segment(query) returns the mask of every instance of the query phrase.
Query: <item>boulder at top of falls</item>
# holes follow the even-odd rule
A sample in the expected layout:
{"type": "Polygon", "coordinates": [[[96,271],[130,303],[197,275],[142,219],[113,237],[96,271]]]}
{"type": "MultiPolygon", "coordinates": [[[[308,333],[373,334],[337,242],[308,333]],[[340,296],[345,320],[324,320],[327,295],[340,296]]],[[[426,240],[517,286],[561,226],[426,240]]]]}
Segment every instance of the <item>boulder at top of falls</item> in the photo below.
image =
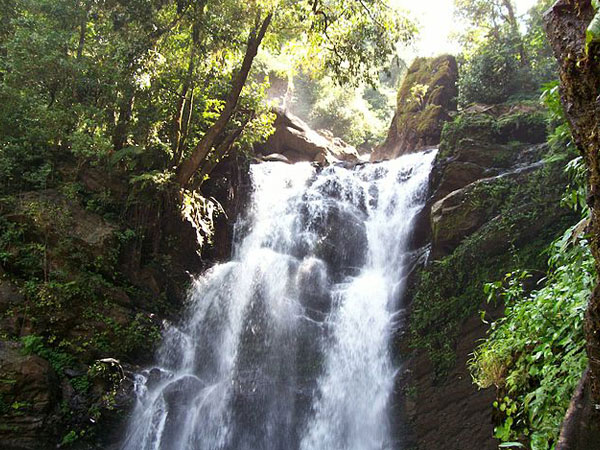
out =
{"type": "Polygon", "coordinates": [[[439,144],[443,126],[446,121],[450,120],[452,112],[456,111],[456,105],[458,70],[456,59],[450,55],[444,55],[434,58],[417,58],[409,69],[398,94],[397,110],[392,122],[387,138],[383,144],[374,150],[371,156],[372,161],[395,158],[401,155],[434,147],[439,144]]]}
{"type": "Polygon", "coordinates": [[[360,158],[357,150],[342,140],[334,137],[331,133],[325,130],[315,131],[299,118],[286,111],[275,109],[277,117],[274,123],[275,131],[265,144],[257,145],[256,152],[268,158],[270,154],[275,155],[275,159],[280,161],[284,158],[293,163],[303,161],[315,162],[324,165],[340,162],[346,162],[357,163],[360,158]]]}

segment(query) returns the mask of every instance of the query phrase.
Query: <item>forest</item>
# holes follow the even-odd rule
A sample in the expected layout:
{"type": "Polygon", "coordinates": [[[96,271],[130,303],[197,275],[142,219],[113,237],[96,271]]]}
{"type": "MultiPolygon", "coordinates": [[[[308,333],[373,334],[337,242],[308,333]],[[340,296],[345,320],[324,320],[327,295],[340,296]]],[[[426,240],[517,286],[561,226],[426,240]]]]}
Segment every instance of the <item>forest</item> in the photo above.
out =
{"type": "Polygon", "coordinates": [[[220,450],[481,450],[505,448],[592,450],[600,448],[600,198],[600,103],[600,1],[594,0],[428,0],[425,19],[403,0],[0,0],[0,448],[8,450],[85,449],[220,450]],[[453,10],[448,37],[440,27],[434,48],[423,47],[437,12],[443,3],[453,10]]]}

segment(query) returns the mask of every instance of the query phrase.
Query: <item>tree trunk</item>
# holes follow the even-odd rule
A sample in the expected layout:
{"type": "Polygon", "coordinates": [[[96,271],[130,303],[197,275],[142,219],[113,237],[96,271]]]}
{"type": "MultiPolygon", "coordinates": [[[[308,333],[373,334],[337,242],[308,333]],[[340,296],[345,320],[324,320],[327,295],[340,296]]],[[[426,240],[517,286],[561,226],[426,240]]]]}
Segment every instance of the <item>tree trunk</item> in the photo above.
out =
{"type": "Polygon", "coordinates": [[[506,9],[508,17],[508,22],[511,28],[513,34],[515,38],[519,39],[518,46],[518,50],[520,58],[520,63],[522,67],[528,65],[528,59],[527,55],[521,34],[519,30],[519,25],[516,17],[512,0],[502,0],[503,5],[506,9]]]}
{"type": "Polygon", "coordinates": [[[127,130],[132,115],[134,100],[134,94],[124,93],[125,97],[120,104],[118,120],[113,132],[113,147],[114,151],[118,151],[122,149],[127,139],[127,130]]]}
{"type": "Polygon", "coordinates": [[[180,162],[182,154],[182,135],[185,122],[185,111],[191,99],[188,99],[188,93],[190,89],[195,64],[194,63],[195,54],[194,47],[190,51],[190,58],[188,66],[187,74],[182,86],[173,123],[172,149],[174,157],[174,161],[176,165],[180,162]]]}
{"type": "Polygon", "coordinates": [[[201,40],[201,26],[204,16],[206,4],[206,0],[194,1],[193,17],[191,29],[191,42],[189,60],[186,76],[183,82],[174,119],[172,137],[172,145],[174,165],[179,165],[183,156],[184,143],[191,118],[192,113],[193,93],[194,86],[193,79],[196,62],[196,51],[201,40]]]}
{"type": "Polygon", "coordinates": [[[187,185],[194,174],[209,154],[218,136],[224,131],[232,116],[237,106],[238,101],[251,69],[253,61],[257,54],[262,41],[272,20],[272,13],[269,13],[261,23],[257,19],[257,24],[250,34],[248,41],[245,55],[240,70],[234,79],[232,85],[231,90],[226,100],[224,108],[217,120],[207,131],[193,151],[190,157],[182,163],[177,172],[177,181],[182,186],[187,185]]]}
{"type": "Polygon", "coordinates": [[[250,119],[248,119],[245,123],[228,136],[225,139],[215,150],[213,159],[205,159],[198,172],[199,184],[197,185],[198,189],[204,181],[205,176],[210,175],[218,163],[220,161],[227,156],[233,145],[242,133],[250,119]]]}
{"type": "MultiPolygon", "coordinates": [[[[586,29],[594,15],[590,0],[559,0],[548,12],[545,17],[546,31],[559,64],[562,102],[576,143],[585,160],[588,171],[588,201],[591,211],[591,221],[589,230],[591,235],[591,249],[596,262],[596,267],[600,274],[600,158],[598,152],[600,145],[600,136],[598,129],[600,122],[600,104],[597,97],[600,92],[600,53],[598,47],[591,48],[588,56],[585,50],[586,29]]],[[[590,300],[585,320],[586,343],[589,360],[589,376],[592,406],[589,413],[594,417],[587,418],[589,423],[594,424],[592,432],[597,434],[600,430],[600,413],[594,405],[600,405],[600,284],[594,291],[590,300]]],[[[563,442],[560,448],[578,449],[578,446],[569,446],[563,442]]]]}
{"type": "Polygon", "coordinates": [[[178,165],[181,160],[181,156],[183,152],[187,138],[189,134],[193,112],[194,100],[195,98],[193,88],[189,95],[189,99],[186,103],[186,106],[184,110],[183,123],[182,133],[181,138],[179,145],[180,149],[180,157],[177,163],[178,165]]]}

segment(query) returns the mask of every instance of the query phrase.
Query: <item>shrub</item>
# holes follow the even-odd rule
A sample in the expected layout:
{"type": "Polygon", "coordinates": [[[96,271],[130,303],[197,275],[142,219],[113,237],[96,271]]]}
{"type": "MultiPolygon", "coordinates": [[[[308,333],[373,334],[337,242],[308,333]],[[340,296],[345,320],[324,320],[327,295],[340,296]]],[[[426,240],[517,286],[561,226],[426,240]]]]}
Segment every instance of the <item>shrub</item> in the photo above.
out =
{"type": "Polygon", "coordinates": [[[533,78],[528,67],[522,64],[519,60],[516,48],[516,40],[506,36],[504,39],[487,41],[467,62],[463,63],[459,83],[459,105],[464,106],[474,103],[494,104],[506,102],[510,97],[522,92],[536,92],[533,78]]]}
{"type": "Polygon", "coordinates": [[[575,235],[576,227],[572,227],[551,246],[550,269],[544,286],[528,295],[524,292],[523,281],[530,276],[525,270],[509,273],[502,281],[486,284],[489,302],[501,298],[506,306],[505,316],[492,324],[490,335],[476,351],[470,364],[474,380],[482,389],[494,385],[498,388],[498,399],[494,404],[502,418],[502,422],[495,430],[495,436],[504,442],[517,440],[530,443],[532,450],[553,449],[557,441],[560,426],[574,390],[587,363],[583,325],[584,315],[588,300],[595,283],[594,262],[586,239],[575,235]]]}

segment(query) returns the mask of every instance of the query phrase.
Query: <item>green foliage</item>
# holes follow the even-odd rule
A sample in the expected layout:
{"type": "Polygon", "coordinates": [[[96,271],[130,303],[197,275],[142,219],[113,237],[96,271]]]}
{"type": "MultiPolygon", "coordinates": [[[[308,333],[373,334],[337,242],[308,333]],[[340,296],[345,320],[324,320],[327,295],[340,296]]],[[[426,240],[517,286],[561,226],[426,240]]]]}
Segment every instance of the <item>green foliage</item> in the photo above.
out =
{"type": "Polygon", "coordinates": [[[440,146],[439,145],[441,156],[450,156],[456,148],[466,141],[478,140],[489,145],[500,144],[508,144],[513,141],[537,143],[543,141],[546,135],[547,123],[547,114],[539,109],[536,104],[520,103],[522,104],[500,105],[508,110],[515,108],[516,112],[504,114],[497,118],[490,114],[470,113],[466,112],[458,114],[452,121],[445,123],[442,132],[440,146]],[[521,105],[524,111],[519,111],[521,105]]]}
{"type": "Polygon", "coordinates": [[[365,86],[355,91],[335,85],[332,79],[327,78],[319,82],[317,98],[310,110],[308,118],[309,125],[317,129],[326,129],[336,136],[357,147],[372,148],[383,138],[383,133],[387,125],[387,120],[382,120],[363,96],[365,86]]]}
{"type": "Polygon", "coordinates": [[[569,183],[562,201],[564,205],[576,211],[582,211],[583,216],[588,214],[587,195],[587,169],[583,158],[580,156],[574,157],[577,153],[575,144],[572,137],[570,127],[568,122],[561,102],[558,81],[544,84],[541,99],[548,111],[548,128],[549,130],[548,141],[552,151],[556,154],[565,154],[573,155],[573,159],[566,165],[566,172],[569,178],[569,183]]]}
{"type": "Polygon", "coordinates": [[[600,39],[600,11],[597,10],[600,8],[600,3],[596,0],[592,0],[592,5],[596,13],[593,18],[586,30],[586,53],[589,52],[589,48],[591,44],[598,42],[600,39]]]}
{"type": "Polygon", "coordinates": [[[544,84],[542,88],[541,100],[545,106],[548,112],[548,124],[550,131],[548,141],[553,151],[560,153],[566,152],[575,153],[575,146],[573,142],[570,130],[560,97],[560,82],[556,80],[544,84]]]}
{"type": "MultiPolygon", "coordinates": [[[[6,193],[50,187],[73,176],[74,171],[58,171],[67,163],[73,167],[97,166],[126,178],[140,176],[147,172],[171,171],[190,155],[195,147],[220,114],[244,54],[258,12],[271,11],[275,15],[263,45],[272,53],[294,55],[293,65],[319,75],[330,74],[337,84],[374,84],[393,53],[398,40],[408,41],[414,31],[413,25],[388,7],[384,0],[314,2],[310,1],[268,0],[255,3],[229,1],[205,3],[188,1],[143,0],[139,2],[75,2],[64,0],[16,0],[0,23],[0,100],[4,106],[0,121],[0,192],[6,193]]],[[[239,150],[247,150],[270,134],[273,118],[265,101],[268,80],[252,75],[244,86],[238,106],[216,144],[242,126],[244,130],[234,146],[239,150]]]]}
{"type": "Polygon", "coordinates": [[[528,12],[526,20],[526,31],[523,37],[524,47],[527,52],[529,66],[536,86],[542,86],[554,79],[557,78],[558,66],[544,28],[544,14],[552,7],[555,2],[554,0],[538,0],[528,12]]]}
{"type": "Polygon", "coordinates": [[[33,335],[26,335],[21,340],[25,354],[35,354],[49,361],[55,371],[60,375],[62,375],[65,369],[73,366],[75,360],[73,356],[63,351],[50,348],[41,336],[33,335]]]}
{"type": "Polygon", "coordinates": [[[494,104],[504,102],[512,98],[531,98],[542,84],[556,78],[557,67],[543,29],[543,14],[552,4],[552,0],[539,0],[531,9],[525,19],[520,21],[515,12],[514,2],[510,0],[483,1],[479,0],[455,0],[457,15],[467,21],[467,26],[460,36],[465,49],[462,56],[461,75],[459,82],[459,105],[466,106],[472,103],[494,104]]]}
{"type": "Polygon", "coordinates": [[[518,58],[519,53],[520,39],[510,35],[500,40],[491,40],[482,45],[473,56],[461,65],[461,75],[459,79],[459,92],[458,101],[460,106],[467,106],[472,103],[496,104],[505,102],[517,94],[535,91],[535,87],[528,67],[524,66],[518,58]]]}
{"type": "Polygon", "coordinates": [[[65,435],[64,435],[61,441],[61,446],[68,446],[72,444],[78,440],[80,436],[79,437],[79,433],[73,430],[71,430],[65,435]]]}
{"type": "Polygon", "coordinates": [[[589,206],[587,203],[587,168],[583,159],[583,157],[579,156],[570,161],[566,166],[565,170],[569,177],[569,184],[562,200],[562,202],[565,206],[569,207],[575,211],[581,211],[584,216],[589,215],[589,206]]]}
{"type": "Polygon", "coordinates": [[[572,219],[568,217],[544,227],[540,232],[526,238],[514,230],[522,230],[545,219],[550,208],[557,209],[556,199],[561,197],[562,187],[556,180],[561,178],[563,162],[555,160],[547,162],[548,166],[538,171],[525,183],[517,185],[501,179],[499,183],[480,183],[478,190],[465,199],[465,203],[471,203],[472,208],[485,212],[489,221],[476,232],[463,240],[453,253],[423,269],[412,292],[413,306],[410,323],[411,333],[411,347],[426,351],[434,365],[436,377],[442,379],[455,364],[455,346],[461,327],[465,320],[476,315],[481,308],[483,286],[490,280],[500,278],[506,272],[521,267],[542,271],[546,262],[543,250],[572,219]],[[494,252],[494,241],[507,242],[510,251],[494,252]]]}
{"type": "Polygon", "coordinates": [[[497,386],[502,400],[494,403],[503,418],[503,423],[496,428],[496,437],[506,442],[518,440],[530,443],[532,450],[553,449],[557,442],[559,429],[573,392],[587,363],[583,325],[583,319],[589,297],[594,286],[596,277],[593,260],[587,239],[575,234],[577,227],[572,227],[552,245],[548,275],[539,289],[529,294],[524,290],[524,282],[530,275],[525,271],[509,273],[503,281],[487,284],[488,301],[502,300],[506,307],[505,316],[492,324],[489,337],[477,349],[470,364],[474,380],[481,387],[497,386]]]}

